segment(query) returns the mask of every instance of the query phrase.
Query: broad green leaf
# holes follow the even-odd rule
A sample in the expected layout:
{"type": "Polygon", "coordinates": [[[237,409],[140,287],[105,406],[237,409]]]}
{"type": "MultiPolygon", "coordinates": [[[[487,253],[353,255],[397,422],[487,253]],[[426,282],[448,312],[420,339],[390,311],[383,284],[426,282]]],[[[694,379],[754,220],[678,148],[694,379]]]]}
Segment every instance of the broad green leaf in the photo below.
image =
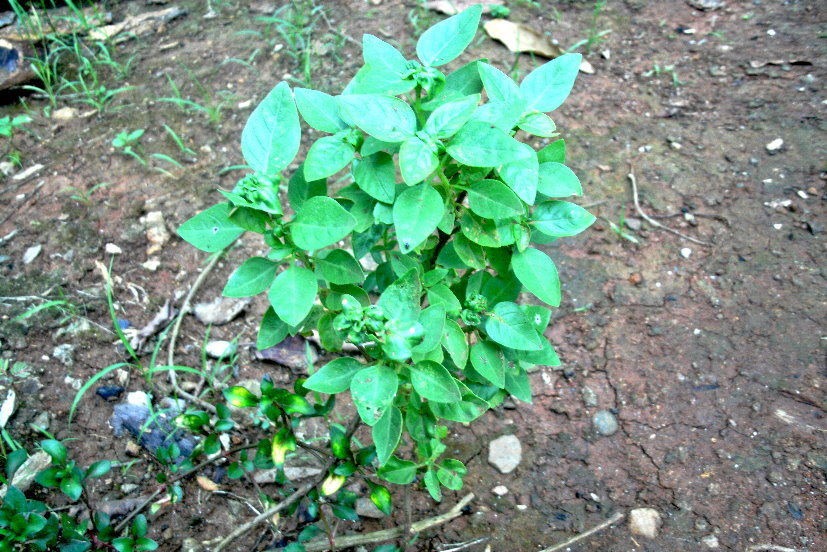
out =
{"type": "Polygon", "coordinates": [[[536,153],[531,146],[521,143],[520,146],[522,153],[520,157],[501,166],[498,170],[498,172],[503,181],[515,192],[518,197],[530,205],[534,204],[536,197],[537,188],[539,177],[539,166],[536,153]]]}
{"type": "Polygon", "coordinates": [[[445,284],[437,284],[427,289],[427,295],[430,306],[440,305],[444,307],[446,312],[450,316],[455,317],[459,315],[462,307],[459,301],[452,291],[445,284]]]}
{"type": "MultiPolygon", "coordinates": [[[[22,448],[18,448],[17,450],[8,452],[6,459],[5,471],[7,480],[11,481],[18,468],[23,465],[27,458],[27,454],[26,450],[22,448]]],[[[441,338],[441,331],[440,336],[441,338]]]]}
{"type": "Polygon", "coordinates": [[[526,314],[537,331],[542,335],[548,326],[551,316],[551,310],[542,306],[534,305],[520,305],[521,310],[526,314]]]}
{"type": "Polygon", "coordinates": [[[417,269],[411,269],[401,277],[386,288],[382,293],[377,303],[385,312],[389,320],[395,320],[401,322],[412,322],[418,320],[420,309],[421,285],[417,269]]]}
{"type": "Polygon", "coordinates": [[[422,342],[412,348],[412,353],[425,354],[439,347],[442,337],[445,322],[446,310],[443,305],[433,304],[422,310],[419,316],[419,322],[422,326],[424,331],[424,336],[422,342]]]}
{"type": "Polygon", "coordinates": [[[560,283],[556,267],[552,260],[545,253],[533,248],[529,248],[522,252],[514,252],[511,265],[516,276],[524,286],[540,300],[552,306],[556,307],[560,305],[561,296],[560,283]]]}
{"type": "Polygon", "coordinates": [[[73,477],[66,477],[60,481],[60,489],[70,500],[77,501],[81,495],[82,489],[81,483],[73,477]]]}
{"type": "Polygon", "coordinates": [[[444,140],[451,137],[459,131],[471,117],[476,109],[481,98],[479,94],[476,94],[444,103],[435,109],[428,118],[424,128],[425,132],[432,137],[444,140]]]}
{"type": "Polygon", "coordinates": [[[468,268],[457,255],[452,241],[449,241],[440,252],[437,258],[437,265],[447,268],[458,269],[463,269],[468,268]]]}
{"type": "MultiPolygon", "coordinates": [[[[383,514],[390,515],[392,508],[391,495],[389,490],[385,487],[367,480],[370,490],[370,499],[383,514]]],[[[380,460],[380,464],[384,464],[384,462],[380,460]]],[[[396,550],[395,546],[392,550],[396,550]]]]}
{"type": "Polygon", "coordinates": [[[211,253],[220,251],[229,245],[243,233],[244,229],[232,221],[229,216],[232,209],[231,203],[221,203],[211,207],[194,216],[182,224],[177,231],[180,237],[198,249],[211,253]]]}
{"type": "Polygon", "coordinates": [[[430,401],[448,403],[461,400],[461,395],[455,379],[444,367],[437,363],[432,361],[423,361],[415,365],[411,370],[411,383],[419,395],[430,401]]]}
{"type": "Polygon", "coordinates": [[[308,152],[304,165],[304,175],[306,180],[311,181],[324,179],[338,172],[347,166],[354,159],[355,151],[353,146],[337,136],[324,136],[313,143],[308,152]]]}
{"type": "Polygon", "coordinates": [[[400,142],[413,135],[416,131],[416,117],[412,108],[404,101],[396,97],[374,94],[352,94],[339,97],[340,114],[343,118],[373,137],[386,142],[400,142]]]}
{"type": "Polygon", "coordinates": [[[365,368],[355,374],[350,385],[351,395],[363,422],[369,426],[374,426],[383,416],[385,412],[392,404],[397,391],[398,381],[396,373],[390,367],[377,365],[365,368]]]}
{"type": "Polygon", "coordinates": [[[296,246],[308,250],[315,250],[332,244],[346,237],[354,228],[356,224],[356,219],[333,199],[323,196],[317,196],[308,199],[299,210],[289,226],[291,236],[296,246]]]}
{"type": "Polygon", "coordinates": [[[268,307],[264,315],[261,323],[259,329],[256,346],[258,350],[266,349],[275,346],[285,339],[288,333],[288,327],[278,316],[272,307],[268,307]]]}
{"type": "Polygon", "coordinates": [[[372,438],[376,449],[378,462],[380,466],[384,465],[390,458],[397,446],[399,442],[401,435],[403,421],[401,411],[397,408],[392,406],[386,410],[384,414],[376,423],[372,428],[372,438]]]}
{"type": "Polygon", "coordinates": [[[442,344],[456,366],[461,370],[467,362],[469,350],[466,335],[457,323],[450,319],[446,319],[443,331],[443,335],[442,344]]]}
{"type": "Polygon", "coordinates": [[[284,82],[280,82],[255,109],[250,116],[242,132],[241,147],[244,158],[248,165],[256,171],[269,176],[276,175],[291,163],[299,149],[301,138],[301,130],[297,110],[289,86],[284,82]]]}
{"type": "Polygon", "coordinates": [[[316,90],[301,88],[295,88],[294,93],[297,106],[302,117],[308,125],[315,129],[333,134],[348,128],[345,122],[339,117],[337,100],[332,96],[316,90]]]}
{"type": "Polygon", "coordinates": [[[333,352],[337,352],[342,350],[344,344],[345,338],[336,328],[334,322],[337,315],[333,312],[327,312],[322,315],[317,324],[317,328],[320,343],[323,349],[333,352]]]}
{"type": "MultiPolygon", "coordinates": [[[[250,231],[261,234],[266,233],[267,225],[271,217],[267,212],[257,209],[240,206],[233,210],[230,216],[230,221],[247,231],[250,231]]],[[[279,212],[274,214],[280,215],[283,213],[279,212]]]]}
{"type": "Polygon", "coordinates": [[[445,279],[449,272],[449,270],[444,268],[435,268],[423,274],[422,282],[425,287],[431,287],[441,282],[445,279]]]}
{"type": "Polygon", "coordinates": [[[401,485],[406,485],[412,483],[416,476],[417,465],[413,462],[396,458],[392,456],[386,463],[377,470],[377,475],[388,482],[401,485]]]}
{"type": "Polygon", "coordinates": [[[308,378],[303,384],[305,388],[328,394],[334,394],[339,393],[348,389],[355,374],[365,368],[363,364],[354,358],[350,357],[340,357],[328,363],[308,378]]]}
{"type": "Polygon", "coordinates": [[[481,341],[471,346],[470,357],[472,365],[477,372],[483,377],[499,388],[504,388],[505,384],[505,359],[502,350],[495,344],[488,341],[481,341]]]}
{"type": "Polygon", "coordinates": [[[479,61],[473,61],[463,66],[447,75],[444,87],[436,96],[427,99],[420,106],[425,110],[432,111],[445,102],[481,92],[483,88],[478,69],[478,65],[479,61]]]}
{"type": "Polygon", "coordinates": [[[484,251],[481,246],[469,240],[460,233],[453,238],[454,249],[458,257],[469,267],[480,270],[484,269],[487,265],[484,251]]]}
{"type": "Polygon", "coordinates": [[[67,451],[64,445],[58,441],[53,439],[48,439],[40,441],[40,448],[50,456],[54,464],[61,465],[65,464],[67,460],[67,451]]]}
{"type": "Polygon", "coordinates": [[[437,226],[441,220],[445,209],[442,197],[434,188],[424,183],[407,189],[397,198],[393,208],[393,219],[400,251],[407,253],[413,250],[426,240],[429,235],[436,230],[437,226]]]}
{"type": "Polygon", "coordinates": [[[532,404],[532,397],[529,377],[525,370],[516,364],[512,369],[506,370],[505,379],[505,388],[508,393],[520,400],[529,404],[532,404]]]}
{"type": "Polygon", "coordinates": [[[523,116],[517,125],[520,129],[535,136],[544,137],[552,137],[556,135],[556,125],[550,117],[543,113],[537,112],[532,112],[523,116]]]}
{"type": "Polygon", "coordinates": [[[484,123],[497,128],[509,134],[517,124],[520,119],[523,112],[523,106],[521,102],[491,101],[478,107],[473,114],[471,118],[471,122],[475,122],[484,123]]]}
{"type": "Polygon", "coordinates": [[[437,473],[437,477],[442,485],[451,490],[457,491],[461,489],[463,484],[463,478],[467,472],[465,465],[461,461],[454,459],[447,459],[440,463],[437,473]]]}
{"type": "Polygon", "coordinates": [[[401,175],[405,183],[411,186],[423,181],[436,170],[439,164],[436,147],[432,144],[427,143],[417,136],[413,136],[402,143],[399,152],[399,162],[401,175]]]}
{"type": "Polygon", "coordinates": [[[481,80],[490,101],[495,102],[518,103],[523,106],[524,102],[520,89],[514,80],[498,69],[487,63],[483,62],[478,62],[477,66],[481,80]]]}
{"type": "Polygon", "coordinates": [[[582,54],[570,53],[558,57],[542,65],[527,75],[520,85],[520,90],[527,103],[528,108],[545,113],[552,111],[561,105],[570,93],[576,79],[582,59],[582,54]]]}
{"type": "Polygon", "coordinates": [[[384,142],[371,136],[366,136],[360,149],[360,153],[363,158],[378,152],[394,153],[398,151],[399,143],[384,142]]]}
{"type": "Polygon", "coordinates": [[[398,95],[407,93],[417,85],[414,79],[402,78],[399,72],[379,66],[367,65],[360,68],[342,92],[343,95],[370,94],[393,95],[398,95]]]}
{"type": "Polygon", "coordinates": [[[353,163],[353,178],[357,185],[366,193],[380,202],[392,204],[395,197],[396,173],[393,158],[390,154],[380,151],[368,156],[364,156],[353,163]]]}
{"type": "Polygon", "coordinates": [[[565,164],[566,158],[566,145],[565,140],[561,139],[551,143],[537,152],[538,160],[541,164],[549,162],[553,162],[565,164]]]}
{"type": "Polygon", "coordinates": [[[318,285],[315,274],[305,267],[292,266],[277,276],[270,288],[268,295],[269,300],[279,318],[290,326],[295,326],[302,322],[310,311],[315,301],[318,289],[318,285]]]}
{"type": "Polygon", "coordinates": [[[487,179],[474,183],[468,190],[468,200],[471,211],[483,218],[494,219],[502,219],[521,216],[525,213],[524,205],[520,199],[512,190],[500,181],[487,179]]]}
{"type": "Polygon", "coordinates": [[[537,191],[547,197],[566,197],[574,195],[579,196],[583,195],[581,182],[574,172],[569,167],[557,162],[544,162],[539,165],[539,178],[537,191]]]}
{"type": "Polygon", "coordinates": [[[356,224],[353,229],[355,233],[354,238],[358,237],[361,232],[366,232],[378,222],[379,222],[374,215],[375,209],[378,204],[375,199],[363,191],[357,185],[351,185],[339,190],[339,195],[353,203],[347,207],[349,213],[356,219],[356,224]]]}
{"type": "Polygon", "coordinates": [[[472,41],[476,33],[482,11],[482,5],[474,5],[453,16],[441,21],[424,32],[420,37],[416,46],[417,55],[424,65],[435,67],[449,62],[459,56],[472,41]]]}
{"type": "Polygon", "coordinates": [[[394,273],[397,277],[401,277],[411,269],[415,269],[421,278],[422,275],[422,265],[418,259],[411,255],[405,255],[398,251],[392,251],[390,254],[390,260],[394,273]]]}
{"type": "Polygon", "coordinates": [[[363,57],[365,64],[369,65],[375,68],[381,68],[400,73],[404,73],[407,69],[408,63],[403,54],[390,44],[373,35],[368,34],[364,34],[362,39],[363,51],[363,57]]]}
{"type": "Polygon", "coordinates": [[[476,419],[488,410],[488,404],[484,401],[477,397],[463,383],[457,382],[463,397],[461,401],[450,403],[440,403],[432,402],[427,405],[436,417],[463,423],[467,423],[476,419]]]}
{"type": "Polygon", "coordinates": [[[315,258],[315,267],[318,274],[325,280],[334,284],[353,284],[362,282],[365,277],[362,267],[356,259],[351,254],[344,250],[340,249],[334,249],[325,254],[317,254],[315,258]]]}
{"type": "Polygon", "coordinates": [[[514,351],[518,359],[535,365],[552,366],[552,367],[562,365],[556,352],[549,342],[544,337],[543,342],[543,349],[540,351],[514,351]]]}
{"type": "Polygon", "coordinates": [[[509,162],[520,159],[525,156],[524,144],[516,140],[501,129],[493,128],[487,123],[475,122],[469,122],[455,135],[447,147],[448,153],[456,160],[463,164],[475,167],[497,167],[509,162]]]}
{"type": "Polygon", "coordinates": [[[236,269],[231,275],[222,293],[225,297],[248,297],[256,295],[266,290],[270,285],[274,279],[278,264],[261,257],[251,257],[236,269]]]}
{"type": "Polygon", "coordinates": [[[238,408],[258,406],[259,398],[244,387],[238,386],[223,389],[223,394],[227,401],[233,406],[238,408]]]}
{"type": "Polygon", "coordinates": [[[498,220],[482,219],[471,213],[466,212],[460,221],[461,230],[463,235],[473,242],[485,247],[502,247],[514,243],[514,236],[511,228],[514,223],[504,220],[498,220]]]}
{"type": "Polygon", "coordinates": [[[543,346],[543,340],[536,331],[526,315],[520,309],[516,304],[508,302],[501,302],[494,306],[493,310],[486,322],[485,329],[491,339],[499,344],[513,349],[524,350],[541,350],[543,346]]]}
{"type": "Polygon", "coordinates": [[[304,176],[304,169],[302,163],[291,176],[288,185],[288,200],[294,211],[298,211],[301,207],[309,198],[317,196],[327,196],[327,182],[325,179],[308,182],[304,176]]]}
{"type": "Polygon", "coordinates": [[[593,224],[596,218],[583,208],[573,203],[557,200],[549,200],[538,204],[532,216],[532,225],[538,230],[547,236],[556,237],[572,236],[581,232],[593,224]]]}
{"type": "Polygon", "coordinates": [[[515,301],[522,289],[522,285],[513,273],[509,271],[502,274],[485,282],[480,291],[485,296],[490,306],[502,302],[515,301]]]}

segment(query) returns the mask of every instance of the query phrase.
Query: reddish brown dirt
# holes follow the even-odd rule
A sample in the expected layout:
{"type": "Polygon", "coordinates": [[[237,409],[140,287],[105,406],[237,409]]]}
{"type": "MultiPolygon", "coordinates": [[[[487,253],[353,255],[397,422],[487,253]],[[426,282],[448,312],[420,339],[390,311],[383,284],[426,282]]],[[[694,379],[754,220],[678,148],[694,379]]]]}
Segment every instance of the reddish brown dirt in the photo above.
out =
{"type": "MultiPolygon", "coordinates": [[[[597,72],[580,77],[568,102],[554,116],[569,145],[570,160],[588,195],[580,201],[602,218],[592,230],[550,249],[568,292],[548,331],[565,367],[533,373],[534,404],[497,409],[469,427],[454,426],[448,451],[468,464],[467,489],[477,494],[469,515],[422,536],[412,548],[424,551],[488,536],[466,550],[537,551],[596,525],[616,512],[645,506],[660,511],[664,523],[654,540],[631,534],[625,521],[571,547],[575,551],[698,551],[715,536],[720,550],[747,551],[764,544],[814,552],[827,549],[825,377],[825,141],[825,6],[815,2],[727,1],[722,9],[701,13],[684,2],[610,2],[598,19],[598,28],[613,31],[590,58],[597,72]],[[627,173],[635,173],[644,210],[651,214],[695,214],[659,220],[712,246],[689,243],[643,222],[637,246],[611,231],[623,213],[636,220],[627,173]],[[504,433],[515,433],[524,445],[522,462],[515,472],[503,476],[487,463],[488,441],[504,433]],[[601,408],[614,411],[621,427],[612,437],[597,434],[590,419],[601,408]],[[783,149],[771,156],[764,145],[783,137],[783,149]],[[510,493],[498,499],[490,489],[505,484],[510,493]],[[789,199],[786,208],[767,205],[789,199]]],[[[265,30],[247,2],[215,1],[219,17],[204,20],[204,2],[182,1],[190,12],[155,34],[117,46],[115,59],[135,58],[130,90],[114,102],[115,110],[60,122],[42,116],[45,101],[29,96],[37,138],[21,133],[14,138],[25,168],[40,162],[45,167],[30,179],[0,181],[0,237],[18,231],[0,250],[0,310],[6,323],[0,333],[2,356],[31,366],[31,376],[2,381],[14,385],[22,399],[9,431],[29,446],[42,436],[28,429],[38,412],[49,411],[56,438],[75,438],[69,448],[82,465],[103,457],[127,461],[124,438],[115,438],[107,424],[113,406],[90,393],[83,398],[71,429],[65,424],[75,391],[65,381],[67,374],[83,381],[124,357],[112,333],[96,261],[109,262],[103,246],[111,241],[124,250],[112,263],[119,317],[139,327],[149,321],[163,302],[191,286],[205,257],[175,237],[160,250],[158,271],[143,269],[148,244],[139,217],[161,210],[171,231],[198,210],[217,201],[216,187],[230,188],[239,173],[219,171],[242,162],[238,145],[241,127],[255,104],[280,78],[301,73],[292,58],[242,30],[265,30]],[[53,311],[15,324],[8,320],[38,303],[9,298],[44,294],[71,302],[74,314],[101,326],[77,336],[56,336],[61,317],[53,311]],[[213,96],[232,93],[217,124],[157,99],[172,94],[163,74],[172,74],[185,97],[204,102],[182,66],[189,68],[213,96]],[[111,139],[124,129],[146,128],[143,150],[180,159],[182,169],[151,161],[172,173],[167,177],[110,148],[111,139]],[[77,347],[70,368],[51,357],[54,346],[65,342],[77,347]],[[162,129],[167,123],[197,155],[183,155],[162,129]],[[102,182],[110,182],[83,202],[69,196],[102,182]],[[23,251],[38,243],[44,249],[30,265],[22,264],[23,251]],[[227,59],[247,60],[259,48],[251,67],[227,59]]],[[[150,526],[162,550],[179,550],[185,539],[207,540],[225,534],[251,515],[242,503],[208,493],[188,482],[183,503],[165,507],[150,526]]],[[[324,2],[331,26],[352,38],[371,31],[413,51],[413,18],[434,17],[410,2],[324,2]]],[[[589,33],[591,2],[543,2],[543,9],[514,1],[511,19],[531,24],[568,46],[589,33]]],[[[314,65],[314,87],[337,92],[361,60],[355,44],[335,39],[323,20],[317,37],[337,45],[314,65]]],[[[159,468],[147,457],[124,475],[119,470],[91,487],[94,500],[121,499],[123,483],[139,483],[130,497],[150,490],[159,468]]],[[[212,328],[210,338],[252,341],[267,299],[262,297],[235,323],[212,328]]],[[[212,276],[197,299],[212,300],[239,261],[262,246],[246,237],[212,276]]],[[[176,363],[198,366],[205,327],[188,318],[178,343],[176,363]]],[[[481,34],[463,60],[487,56],[496,65],[510,67],[514,56],[481,34]]],[[[413,518],[429,517],[441,508],[419,489],[413,495],[413,518]]],[[[243,353],[239,377],[254,378],[274,369],[243,353]]],[[[341,524],[339,533],[366,531],[403,523],[399,513],[390,521],[341,524]]],[[[114,2],[115,19],[153,9],[142,2],[114,2]]],[[[234,550],[265,549],[273,537],[256,531],[234,550]]],[[[225,487],[254,501],[255,490],[244,482],[225,487]]],[[[135,371],[127,388],[148,389],[146,381],[135,371]]],[[[524,75],[533,62],[524,56],[518,65],[524,75]]],[[[13,102],[0,115],[20,111],[13,102]]],[[[444,499],[455,503],[466,490],[444,499]]]]}

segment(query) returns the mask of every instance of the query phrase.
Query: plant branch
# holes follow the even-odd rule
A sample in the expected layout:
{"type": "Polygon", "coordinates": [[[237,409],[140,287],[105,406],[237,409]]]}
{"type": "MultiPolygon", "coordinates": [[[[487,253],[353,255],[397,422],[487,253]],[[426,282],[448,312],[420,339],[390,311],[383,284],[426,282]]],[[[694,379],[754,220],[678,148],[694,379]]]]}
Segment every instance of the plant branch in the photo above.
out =
{"type": "Polygon", "coordinates": [[[596,533],[623,519],[625,517],[625,513],[621,512],[616,512],[613,516],[596,526],[563,542],[557,544],[542,550],[539,552],[556,552],[567,548],[573,544],[587,538],[596,533]]]}

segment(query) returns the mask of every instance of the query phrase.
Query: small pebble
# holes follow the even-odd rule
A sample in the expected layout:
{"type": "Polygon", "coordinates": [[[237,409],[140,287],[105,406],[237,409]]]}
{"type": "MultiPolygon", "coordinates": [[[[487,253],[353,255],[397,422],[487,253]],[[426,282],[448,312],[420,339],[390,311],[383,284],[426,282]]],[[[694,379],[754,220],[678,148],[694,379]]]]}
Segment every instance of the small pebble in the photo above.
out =
{"type": "Polygon", "coordinates": [[[208,356],[217,359],[227,359],[236,353],[237,349],[236,343],[227,341],[215,340],[217,341],[210,341],[206,346],[206,352],[208,356]]]}
{"type": "Polygon", "coordinates": [[[600,434],[606,436],[610,436],[616,433],[620,427],[614,414],[607,410],[603,410],[596,412],[592,419],[595,430],[600,434]]]}
{"type": "Polygon", "coordinates": [[[122,253],[122,249],[120,247],[113,243],[107,243],[105,246],[105,252],[108,254],[114,255],[118,255],[122,253]]]}
{"type": "Polygon", "coordinates": [[[715,549],[719,547],[719,543],[718,538],[714,535],[707,535],[701,539],[701,543],[707,548],[711,549],[715,549]]]}
{"type": "Polygon", "coordinates": [[[639,273],[633,273],[629,276],[628,280],[630,284],[634,285],[638,285],[642,283],[643,279],[641,274],[639,273]]]}
{"type": "Polygon", "coordinates": [[[629,511],[629,527],[632,534],[643,536],[649,538],[655,538],[658,534],[660,526],[662,522],[660,513],[656,510],[652,508],[637,508],[629,511]]]}
{"type": "Polygon", "coordinates": [[[505,435],[495,439],[490,442],[489,449],[488,461],[502,473],[507,474],[513,471],[520,464],[522,457],[521,443],[515,435],[505,435]]]}
{"type": "Polygon", "coordinates": [[[123,387],[115,385],[111,386],[101,386],[96,389],[96,394],[102,398],[107,401],[116,399],[123,393],[124,389],[123,387]]]}
{"type": "Polygon", "coordinates": [[[26,249],[23,255],[23,263],[27,265],[31,263],[40,253],[42,249],[42,245],[38,244],[26,249]]]}
{"type": "Polygon", "coordinates": [[[773,154],[779,151],[783,146],[785,140],[778,138],[768,143],[765,147],[768,153],[773,154]]]}
{"type": "Polygon", "coordinates": [[[492,489],[492,493],[496,495],[501,497],[505,495],[509,492],[508,488],[502,485],[498,485],[492,489]]]}
{"type": "Polygon", "coordinates": [[[687,259],[691,256],[692,252],[691,248],[685,247],[687,248],[683,248],[680,250],[680,254],[683,258],[687,259]]]}

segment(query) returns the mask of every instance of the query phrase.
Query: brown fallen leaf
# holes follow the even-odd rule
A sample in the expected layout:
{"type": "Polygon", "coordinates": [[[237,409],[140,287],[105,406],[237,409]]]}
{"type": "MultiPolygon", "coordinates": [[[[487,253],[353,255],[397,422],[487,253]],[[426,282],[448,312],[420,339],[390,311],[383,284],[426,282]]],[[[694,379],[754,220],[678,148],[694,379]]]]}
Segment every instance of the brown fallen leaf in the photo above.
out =
{"type": "MultiPolygon", "coordinates": [[[[537,54],[552,59],[566,53],[561,47],[550,42],[549,38],[538,31],[526,25],[512,22],[504,19],[493,19],[485,23],[484,28],[487,34],[492,38],[501,42],[511,51],[517,53],[527,52],[537,54]]],[[[594,68],[589,62],[583,59],[580,65],[580,71],[589,74],[594,74],[594,68]]]]}
{"type": "Polygon", "coordinates": [[[449,15],[454,15],[474,5],[483,5],[482,14],[490,13],[490,6],[493,5],[501,6],[505,4],[502,0],[431,0],[426,3],[427,8],[436,11],[449,15]]]}
{"type": "Polygon", "coordinates": [[[210,479],[202,475],[196,475],[196,481],[201,488],[207,491],[216,491],[220,489],[220,486],[214,482],[210,479]]]}

